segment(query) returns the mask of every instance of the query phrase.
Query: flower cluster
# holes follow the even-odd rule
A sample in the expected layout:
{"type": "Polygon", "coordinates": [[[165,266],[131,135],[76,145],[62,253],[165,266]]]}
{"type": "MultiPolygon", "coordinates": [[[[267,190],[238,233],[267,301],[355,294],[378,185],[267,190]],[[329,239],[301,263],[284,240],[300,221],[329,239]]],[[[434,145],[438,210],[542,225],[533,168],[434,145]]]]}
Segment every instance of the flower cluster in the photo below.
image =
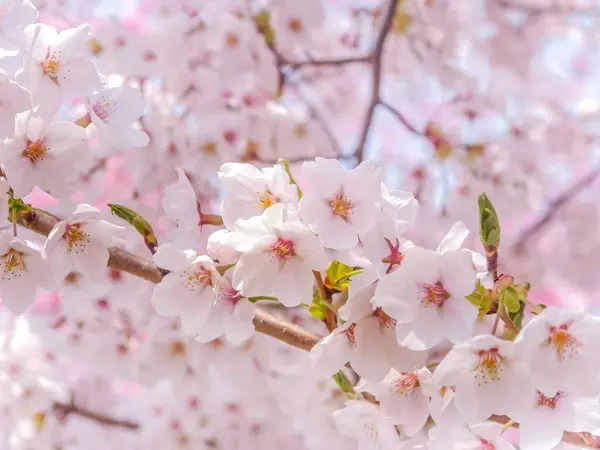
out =
{"type": "Polygon", "coordinates": [[[227,0],[135,0],[130,18],[119,1],[119,17],[106,17],[105,1],[0,0],[0,417],[0,447],[13,450],[84,449],[179,450],[183,449],[398,450],[564,450],[600,447],[600,321],[592,309],[598,285],[597,205],[592,194],[599,171],[594,126],[598,109],[595,59],[598,14],[592,1],[456,0],[227,0]]]}

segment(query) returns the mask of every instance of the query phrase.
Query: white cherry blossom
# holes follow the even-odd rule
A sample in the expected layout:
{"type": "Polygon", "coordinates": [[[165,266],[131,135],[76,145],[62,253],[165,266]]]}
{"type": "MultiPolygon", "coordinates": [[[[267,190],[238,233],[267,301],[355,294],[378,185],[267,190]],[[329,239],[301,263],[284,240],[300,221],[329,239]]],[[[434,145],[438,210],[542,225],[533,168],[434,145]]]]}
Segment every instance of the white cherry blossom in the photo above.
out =
{"type": "Polygon", "coordinates": [[[32,243],[12,236],[3,232],[0,236],[0,295],[3,305],[16,315],[23,313],[35,300],[38,286],[49,287],[50,280],[47,275],[49,270],[38,248],[32,243]]]}
{"type": "Polygon", "coordinates": [[[90,25],[81,25],[77,27],[64,30],[59,33],[53,26],[42,24],[29,25],[25,30],[27,54],[23,70],[17,74],[17,81],[31,91],[34,96],[34,103],[37,107],[37,112],[43,116],[57,112],[65,95],[89,95],[100,87],[100,76],[94,64],[88,55],[87,48],[90,31],[90,25]]]}
{"type": "Polygon", "coordinates": [[[454,346],[436,368],[433,375],[433,381],[438,384],[455,387],[455,402],[462,415],[471,423],[484,421],[493,414],[510,416],[527,404],[534,394],[526,364],[521,359],[513,342],[501,340],[491,335],[480,335],[467,342],[454,346]]]}
{"type": "Polygon", "coordinates": [[[591,395],[597,392],[600,385],[597,374],[600,369],[600,361],[597,357],[597,346],[600,339],[600,322],[595,318],[587,314],[581,309],[566,309],[549,307],[531,320],[520,333],[516,343],[523,359],[528,363],[534,385],[539,389],[549,395],[557,391],[566,391],[570,390],[585,395],[591,395]]]}
{"type": "Polygon", "coordinates": [[[382,380],[392,367],[398,371],[409,372],[420,368],[425,362],[427,352],[413,351],[399,345],[395,337],[394,327],[395,321],[388,316],[379,308],[373,309],[371,302],[374,290],[374,285],[358,290],[340,310],[340,317],[347,321],[337,328],[313,347],[310,354],[313,370],[320,374],[331,376],[339,370],[348,362],[359,375],[369,381],[377,382],[382,380]]]}
{"type": "Polygon", "coordinates": [[[347,401],[345,408],[338,410],[333,413],[333,420],[338,431],[357,440],[359,450],[392,450],[398,447],[401,442],[393,423],[380,412],[377,406],[365,401],[358,401],[347,401]]]}
{"type": "Polygon", "coordinates": [[[291,184],[290,179],[282,165],[277,165],[260,170],[248,163],[225,163],[218,172],[219,180],[225,191],[225,197],[221,205],[221,213],[225,224],[228,228],[232,229],[238,219],[248,219],[252,217],[261,215],[264,210],[275,204],[283,203],[297,208],[298,200],[297,186],[291,184]]]}
{"type": "Polygon", "coordinates": [[[13,54],[17,51],[22,49],[24,42],[23,30],[26,26],[35,22],[38,15],[37,11],[33,4],[28,0],[1,0],[0,5],[0,57],[13,54]]]}
{"type": "Polygon", "coordinates": [[[218,290],[218,273],[212,260],[207,256],[201,255],[192,250],[180,251],[167,244],[160,246],[153,258],[155,263],[161,268],[169,271],[155,288],[152,297],[152,303],[155,309],[159,314],[169,317],[180,317],[183,331],[186,335],[194,336],[201,332],[215,300],[218,290]]]}
{"type": "Polygon", "coordinates": [[[416,371],[400,373],[394,370],[390,371],[381,383],[362,381],[357,385],[357,389],[367,391],[374,395],[379,402],[381,413],[393,420],[395,425],[402,425],[403,431],[409,436],[413,436],[423,428],[429,416],[430,398],[421,386],[431,384],[431,374],[428,369],[423,368],[416,371]]]}
{"type": "Polygon", "coordinates": [[[336,250],[346,250],[354,247],[358,242],[358,236],[370,232],[375,226],[378,220],[382,209],[381,189],[381,171],[372,161],[363,162],[353,170],[345,171],[338,160],[326,159],[318,157],[313,161],[305,162],[302,167],[302,175],[308,185],[300,202],[300,209],[302,218],[318,236],[324,246],[336,250]]]}
{"type": "Polygon", "coordinates": [[[86,98],[86,108],[93,124],[97,127],[101,139],[111,146],[124,146],[143,147],[148,145],[149,137],[145,132],[132,126],[144,112],[144,102],[140,91],[128,85],[123,85],[118,87],[110,87],[104,88],[93,95],[86,98]]]}
{"type": "Polygon", "coordinates": [[[75,209],[71,216],[57,223],[49,234],[44,247],[48,262],[57,277],[61,279],[74,270],[93,283],[101,282],[104,278],[109,257],[109,247],[124,245],[125,228],[110,223],[101,219],[102,215],[98,209],[86,204],[80,204],[75,209]]]}
{"type": "Polygon", "coordinates": [[[28,113],[22,113],[17,118],[15,134],[12,138],[5,141],[1,159],[5,175],[16,197],[25,197],[36,185],[56,197],[64,197],[72,191],[75,180],[78,175],[77,168],[78,161],[85,156],[88,147],[87,136],[84,129],[70,122],[63,121],[47,122],[41,118],[32,116],[28,113]]]}
{"type": "Polygon", "coordinates": [[[470,252],[466,250],[448,251],[442,254],[419,247],[405,248],[402,264],[398,269],[381,278],[377,286],[374,302],[397,321],[396,331],[399,342],[416,350],[431,348],[446,339],[455,342],[461,342],[469,338],[478,313],[477,309],[465,298],[475,288],[476,274],[472,265],[472,257],[470,252]]]}
{"type": "Polygon", "coordinates": [[[318,239],[300,220],[296,212],[281,203],[264,210],[263,215],[246,220],[238,220],[231,238],[233,248],[241,253],[240,259],[233,272],[233,287],[246,297],[263,296],[275,296],[283,304],[289,308],[311,300],[314,282],[313,271],[325,270],[329,266],[324,250],[318,239]]]}

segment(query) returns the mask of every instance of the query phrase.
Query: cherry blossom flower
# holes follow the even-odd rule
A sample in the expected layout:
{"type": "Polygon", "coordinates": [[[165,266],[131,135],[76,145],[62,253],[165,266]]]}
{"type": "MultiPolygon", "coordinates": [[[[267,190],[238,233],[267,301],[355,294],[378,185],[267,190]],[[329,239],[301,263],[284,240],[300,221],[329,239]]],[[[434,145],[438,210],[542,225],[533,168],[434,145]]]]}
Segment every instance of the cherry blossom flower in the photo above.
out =
{"type": "Polygon", "coordinates": [[[359,450],[385,450],[398,448],[400,440],[392,421],[386,418],[379,410],[377,406],[365,401],[347,401],[345,408],[338,410],[333,413],[333,420],[338,431],[357,440],[359,450]]]}
{"type": "Polygon", "coordinates": [[[587,398],[579,397],[568,392],[560,391],[547,395],[537,390],[535,395],[531,400],[521,411],[514,412],[514,420],[519,420],[519,445],[521,450],[540,450],[552,448],[561,442],[563,435],[563,431],[584,432],[592,432],[600,428],[600,404],[597,398],[587,398]]]}
{"type": "Polygon", "coordinates": [[[23,30],[26,26],[35,22],[38,14],[36,9],[32,3],[28,0],[3,0],[0,4],[0,9],[2,12],[0,18],[0,57],[10,54],[21,49],[24,43],[23,34],[23,30]]]}
{"type": "Polygon", "coordinates": [[[572,390],[576,393],[584,395],[592,395],[596,393],[599,385],[597,373],[600,368],[600,362],[596,356],[597,352],[596,346],[600,339],[600,330],[598,321],[580,309],[567,309],[548,307],[540,314],[534,317],[522,330],[516,342],[522,357],[528,363],[534,386],[549,395],[555,392],[572,390]]]}
{"type": "Polygon", "coordinates": [[[30,193],[31,189],[36,185],[56,197],[64,197],[73,189],[73,185],[77,175],[76,162],[85,155],[87,150],[87,136],[84,129],[70,122],[59,121],[48,123],[41,118],[24,113],[17,117],[16,130],[14,137],[5,141],[2,156],[2,164],[5,175],[16,196],[20,198],[30,193]]]}
{"type": "Polygon", "coordinates": [[[478,313],[477,309],[465,298],[475,287],[476,274],[473,268],[471,252],[464,250],[448,251],[442,254],[418,247],[405,248],[402,264],[398,269],[383,277],[378,283],[374,301],[376,305],[381,307],[392,317],[397,320],[396,333],[399,342],[416,350],[431,348],[446,339],[455,342],[461,342],[469,338],[478,313]]]}
{"type": "Polygon", "coordinates": [[[87,204],[79,204],[70,217],[57,223],[49,234],[44,247],[48,262],[52,267],[57,277],[62,279],[73,270],[81,274],[93,283],[101,282],[104,278],[109,255],[109,247],[123,245],[125,228],[110,223],[101,219],[101,214],[99,210],[87,204]]]}
{"type": "Polygon", "coordinates": [[[138,120],[143,113],[144,103],[140,91],[128,85],[104,88],[93,95],[86,98],[86,107],[93,123],[98,129],[100,138],[112,146],[124,146],[143,147],[149,144],[149,136],[143,131],[135,128],[131,125],[138,120]]]}
{"type": "Polygon", "coordinates": [[[201,332],[205,324],[218,292],[218,273],[211,259],[192,250],[180,251],[167,244],[160,246],[153,258],[155,263],[160,267],[170,271],[155,288],[152,297],[152,303],[158,314],[169,317],[180,317],[183,331],[187,336],[194,336],[201,332]]]}
{"type": "Polygon", "coordinates": [[[304,163],[302,167],[302,174],[310,188],[306,189],[300,203],[300,209],[303,221],[316,233],[324,246],[335,250],[345,250],[354,247],[358,242],[358,236],[365,234],[372,230],[378,221],[381,211],[381,171],[370,161],[363,162],[353,170],[345,171],[339,161],[317,157],[314,161],[304,163]]]}
{"type": "Polygon", "coordinates": [[[253,320],[255,308],[253,304],[246,299],[242,298],[241,294],[231,286],[231,281],[225,277],[221,277],[218,282],[215,297],[215,302],[212,306],[206,320],[206,324],[200,332],[193,337],[200,342],[208,342],[213,340],[224,334],[228,341],[234,345],[239,345],[243,343],[253,334],[254,330],[253,320]]]}
{"type": "Polygon", "coordinates": [[[54,27],[44,24],[29,25],[25,30],[26,40],[26,48],[30,49],[27,55],[24,68],[16,77],[17,81],[31,91],[34,96],[34,102],[38,107],[37,112],[43,116],[57,112],[65,95],[89,95],[100,87],[100,76],[94,64],[88,56],[87,48],[90,31],[90,25],[84,25],[64,30],[58,33],[54,27]]]}
{"type": "Polygon", "coordinates": [[[0,237],[0,259],[2,267],[2,275],[0,279],[0,295],[3,305],[16,315],[23,313],[35,300],[38,286],[46,281],[44,288],[48,286],[48,269],[38,249],[30,242],[2,233],[0,237]]]}
{"type": "Polygon", "coordinates": [[[399,371],[405,372],[417,370],[425,363],[426,352],[413,351],[399,345],[395,337],[394,329],[395,321],[388,316],[379,308],[373,310],[371,303],[375,286],[371,285],[356,292],[340,310],[340,317],[347,321],[340,326],[314,346],[310,353],[313,370],[324,376],[333,375],[348,362],[359,375],[369,381],[377,382],[382,380],[392,367],[399,371]]]}
{"type": "Polygon", "coordinates": [[[15,123],[14,118],[16,114],[24,112],[31,108],[32,104],[31,93],[8,77],[7,73],[0,69],[0,138],[9,138],[13,136],[15,123]]]}
{"type": "Polygon", "coordinates": [[[297,186],[291,184],[290,179],[283,166],[277,165],[260,170],[250,164],[244,163],[225,163],[218,172],[219,179],[225,191],[226,195],[221,205],[221,212],[224,223],[231,230],[238,219],[248,219],[262,214],[264,210],[275,204],[283,203],[297,208],[298,200],[297,186]]]}
{"type": "Polygon", "coordinates": [[[488,422],[467,427],[444,428],[433,428],[429,434],[431,439],[428,449],[433,450],[515,450],[514,446],[502,436],[502,425],[488,422]]]}
{"type": "Polygon", "coordinates": [[[495,414],[511,416],[514,412],[518,412],[533,396],[534,392],[525,363],[521,360],[514,342],[504,341],[490,335],[480,335],[467,342],[455,346],[445,357],[434,371],[433,382],[448,386],[455,386],[455,402],[462,415],[471,423],[480,422],[495,414]]]}
{"type": "Polygon", "coordinates": [[[318,239],[300,220],[296,212],[281,204],[270,206],[261,216],[245,220],[238,220],[233,230],[232,243],[233,248],[241,253],[240,259],[233,272],[233,287],[247,297],[260,296],[275,296],[284,306],[293,307],[311,299],[314,281],[313,270],[320,271],[328,268],[328,262],[323,248],[318,239]]]}
{"type": "Polygon", "coordinates": [[[374,395],[379,402],[381,413],[393,420],[394,425],[402,425],[404,431],[408,436],[412,436],[422,429],[430,415],[429,411],[430,397],[423,391],[421,386],[431,382],[431,374],[428,369],[424,368],[413,372],[398,373],[394,370],[390,371],[382,382],[376,383],[361,381],[356,388],[363,391],[367,391],[374,395]]]}

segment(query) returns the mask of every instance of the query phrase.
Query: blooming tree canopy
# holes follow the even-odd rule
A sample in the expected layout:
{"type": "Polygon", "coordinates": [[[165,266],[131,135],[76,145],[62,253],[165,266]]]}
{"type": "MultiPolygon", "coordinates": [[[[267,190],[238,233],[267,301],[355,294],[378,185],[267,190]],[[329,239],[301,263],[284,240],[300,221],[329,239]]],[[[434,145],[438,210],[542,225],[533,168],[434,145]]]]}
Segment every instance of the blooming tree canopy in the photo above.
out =
{"type": "Polygon", "coordinates": [[[597,131],[600,109],[598,35],[600,4],[595,0],[157,0],[108,1],[0,0],[0,449],[15,450],[200,450],[288,449],[293,450],[562,450],[600,447],[600,318],[597,314],[600,254],[597,131]]]}

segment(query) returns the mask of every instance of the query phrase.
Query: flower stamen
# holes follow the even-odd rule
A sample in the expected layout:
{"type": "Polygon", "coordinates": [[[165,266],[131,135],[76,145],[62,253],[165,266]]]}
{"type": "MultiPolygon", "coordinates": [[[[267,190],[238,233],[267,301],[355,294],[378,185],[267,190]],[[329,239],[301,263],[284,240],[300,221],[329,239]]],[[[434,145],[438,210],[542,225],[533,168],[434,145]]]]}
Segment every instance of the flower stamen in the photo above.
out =
{"type": "Polygon", "coordinates": [[[46,138],[42,136],[42,138],[32,141],[28,139],[26,141],[26,149],[22,153],[23,156],[29,158],[30,162],[34,164],[39,161],[44,159],[45,156],[48,151],[48,148],[46,144],[46,138]]]}
{"type": "Polygon", "coordinates": [[[355,205],[354,202],[349,199],[344,194],[342,189],[336,194],[334,195],[332,199],[327,202],[332,211],[333,215],[339,217],[346,222],[349,222],[349,217],[355,205]]]}
{"type": "Polygon", "coordinates": [[[259,195],[259,206],[265,209],[266,209],[275,204],[280,202],[280,199],[276,196],[269,190],[265,190],[262,194],[259,195]]]}
{"type": "Polygon", "coordinates": [[[436,283],[432,284],[423,284],[421,287],[421,291],[423,295],[422,303],[426,306],[435,306],[439,308],[443,306],[446,300],[448,300],[451,296],[444,286],[441,281],[437,281],[436,283]]]}
{"type": "Polygon", "coordinates": [[[479,376],[475,376],[486,384],[489,379],[496,381],[499,380],[499,376],[503,369],[503,362],[504,358],[501,356],[498,348],[494,347],[486,350],[480,350],[477,354],[479,359],[474,371],[480,372],[479,376]]]}
{"type": "Polygon", "coordinates": [[[270,252],[278,259],[284,261],[284,262],[295,256],[294,246],[293,241],[281,238],[278,238],[276,243],[275,243],[269,247],[270,252]]]}

